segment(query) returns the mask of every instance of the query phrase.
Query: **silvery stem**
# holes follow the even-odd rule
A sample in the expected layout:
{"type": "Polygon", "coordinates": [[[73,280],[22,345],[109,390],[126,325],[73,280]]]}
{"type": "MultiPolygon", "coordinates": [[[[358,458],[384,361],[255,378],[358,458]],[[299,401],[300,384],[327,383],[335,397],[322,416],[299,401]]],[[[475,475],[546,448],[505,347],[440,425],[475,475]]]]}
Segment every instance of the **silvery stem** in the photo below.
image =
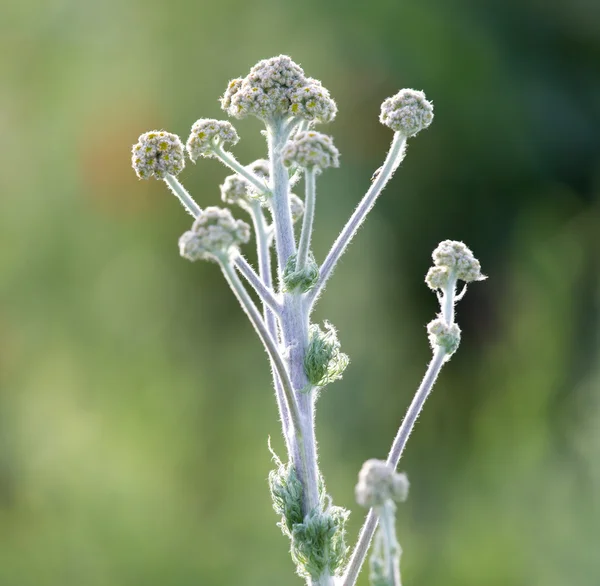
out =
{"type": "Polygon", "coordinates": [[[311,238],[312,234],[315,208],[316,190],[316,170],[314,169],[307,169],[305,173],[305,207],[302,227],[296,262],[296,271],[300,271],[305,267],[310,249],[311,238]]]}
{"type": "Polygon", "coordinates": [[[223,163],[236,173],[241,176],[253,185],[261,194],[265,194],[269,192],[267,185],[260,178],[250,171],[240,163],[237,160],[232,154],[224,150],[221,146],[216,146],[212,151],[223,163]]]}
{"type": "Polygon", "coordinates": [[[339,260],[364,221],[379,195],[401,162],[404,156],[404,149],[406,142],[406,136],[396,132],[383,165],[380,171],[369,189],[342,230],[329,252],[319,271],[319,278],[315,286],[307,295],[308,305],[312,306],[324,287],[339,260]]]}
{"type": "MultiPolygon", "coordinates": [[[[269,241],[269,234],[261,204],[258,200],[251,203],[251,215],[255,229],[259,274],[262,281],[269,290],[273,289],[271,266],[271,259],[269,241]]],[[[288,436],[289,424],[289,413],[286,402],[281,383],[272,362],[271,361],[276,398],[284,435],[288,449],[288,454],[291,458],[291,448],[288,436]]],[[[264,319],[268,330],[271,336],[274,340],[278,340],[278,335],[276,319],[272,311],[265,305],[263,308],[264,319]]]]}
{"type": "MultiPolygon", "coordinates": [[[[307,306],[303,301],[302,296],[294,293],[285,293],[283,303],[283,309],[280,322],[282,342],[286,349],[290,377],[298,402],[301,431],[301,442],[294,438],[290,438],[293,444],[292,453],[292,461],[303,490],[302,512],[304,516],[314,509],[320,506],[319,493],[319,477],[314,429],[314,390],[304,391],[308,386],[308,380],[304,368],[304,358],[308,342],[308,327],[309,323],[307,306]]],[[[296,253],[296,246],[289,204],[289,181],[288,172],[283,163],[281,152],[289,131],[283,123],[275,121],[268,126],[268,139],[272,196],[272,208],[278,264],[279,277],[281,281],[285,265],[290,256],[296,253]]],[[[333,578],[327,573],[310,582],[315,586],[332,586],[333,578]]]]}
{"type": "MultiPolygon", "coordinates": [[[[409,407],[391,447],[387,460],[389,464],[396,468],[417,419],[446,359],[446,351],[442,348],[438,347],[435,352],[424,377],[409,407]]],[[[371,540],[377,526],[377,517],[371,509],[360,532],[358,540],[343,578],[342,586],[354,586],[370,545],[371,540]]]]}
{"type": "Polygon", "coordinates": [[[295,433],[302,435],[302,420],[290,378],[276,343],[269,333],[261,316],[234,269],[231,262],[226,260],[219,263],[227,281],[255,329],[273,363],[283,387],[295,433]]]}

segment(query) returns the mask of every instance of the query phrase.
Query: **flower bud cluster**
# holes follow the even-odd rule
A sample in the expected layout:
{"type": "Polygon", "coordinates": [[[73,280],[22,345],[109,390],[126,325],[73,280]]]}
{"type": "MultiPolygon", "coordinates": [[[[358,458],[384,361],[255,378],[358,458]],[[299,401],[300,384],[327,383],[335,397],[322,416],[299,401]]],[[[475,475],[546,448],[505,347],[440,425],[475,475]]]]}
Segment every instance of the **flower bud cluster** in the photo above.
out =
{"type": "Polygon", "coordinates": [[[214,157],[214,148],[218,146],[222,146],[228,143],[234,145],[239,141],[239,137],[234,127],[227,121],[222,121],[214,119],[199,119],[193,124],[190,135],[185,145],[191,160],[195,162],[200,157],[214,157]]]}
{"type": "Polygon", "coordinates": [[[314,131],[297,132],[286,144],[282,153],[283,164],[288,167],[295,166],[306,169],[312,169],[321,170],[330,167],[339,167],[339,152],[335,146],[330,136],[314,131]]]}
{"type": "Polygon", "coordinates": [[[142,179],[148,179],[152,177],[163,179],[169,174],[174,176],[181,172],[185,166],[184,150],[182,142],[177,135],[163,131],[154,130],[143,134],[139,137],[138,141],[132,148],[132,165],[138,177],[142,179]]]}
{"type": "Polygon", "coordinates": [[[324,324],[325,332],[316,324],[310,325],[309,341],[304,360],[304,369],[310,384],[318,387],[322,387],[342,377],[342,375],[349,362],[348,356],[340,351],[340,345],[335,328],[327,320],[324,324]]]}
{"type": "Polygon", "coordinates": [[[184,233],[179,240],[180,255],[192,261],[202,259],[220,261],[225,262],[238,252],[240,244],[248,242],[250,235],[250,227],[245,222],[234,219],[229,210],[211,206],[202,211],[194,223],[191,230],[184,233]]]}
{"type": "Polygon", "coordinates": [[[317,123],[330,122],[335,117],[337,110],[335,103],[327,91],[318,80],[306,77],[302,68],[285,55],[260,61],[253,67],[245,78],[237,78],[231,81],[221,99],[221,106],[231,117],[242,118],[252,115],[266,121],[291,116],[317,123]]]}
{"type": "Polygon", "coordinates": [[[395,95],[385,100],[381,107],[380,122],[393,130],[402,134],[407,137],[413,136],[430,125],[433,119],[433,105],[426,98],[423,92],[410,89],[403,89],[395,95]]]}
{"type": "Polygon", "coordinates": [[[358,482],[355,489],[355,496],[359,505],[366,507],[382,506],[386,501],[391,500],[397,502],[402,502],[406,500],[408,495],[409,483],[405,473],[397,473],[391,465],[382,460],[370,459],[364,463],[359,473],[358,482]]]}
{"type": "MultiPolygon", "coordinates": [[[[309,255],[305,267],[300,270],[296,270],[297,254],[292,254],[287,261],[283,273],[283,289],[287,292],[293,292],[298,291],[304,293],[308,291],[314,286],[318,279],[319,275],[319,268],[311,252],[309,255]]],[[[292,218],[294,221],[294,215],[292,211],[292,218]]],[[[301,199],[297,198],[301,204],[301,199]]]]}
{"type": "Polygon", "coordinates": [[[275,456],[277,468],[269,473],[269,484],[274,510],[281,518],[279,525],[283,533],[291,539],[291,553],[299,574],[304,577],[316,579],[326,571],[333,576],[341,570],[347,551],[345,540],[345,527],[349,514],[348,510],[330,505],[330,499],[324,492],[324,486],[321,484],[320,506],[312,510],[304,517],[302,510],[303,489],[292,464],[285,465],[275,456]]]}
{"type": "Polygon", "coordinates": [[[426,276],[426,282],[431,289],[435,289],[444,290],[447,286],[451,279],[459,279],[467,283],[482,280],[486,278],[481,272],[480,263],[474,256],[471,250],[462,242],[449,240],[444,240],[437,246],[432,255],[434,266],[430,268],[426,276]]]}
{"type": "Polygon", "coordinates": [[[438,317],[430,322],[427,327],[431,347],[434,351],[439,347],[444,349],[448,358],[456,351],[460,343],[461,335],[461,331],[459,327],[456,323],[448,324],[442,317],[438,317]]]}

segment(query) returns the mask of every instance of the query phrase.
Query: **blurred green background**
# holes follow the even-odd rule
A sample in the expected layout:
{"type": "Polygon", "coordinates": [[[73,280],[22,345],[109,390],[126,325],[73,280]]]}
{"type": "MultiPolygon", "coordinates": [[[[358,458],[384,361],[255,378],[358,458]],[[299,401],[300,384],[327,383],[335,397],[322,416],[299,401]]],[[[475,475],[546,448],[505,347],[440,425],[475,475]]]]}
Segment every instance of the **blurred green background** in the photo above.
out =
{"type": "MultiPolygon", "coordinates": [[[[323,470],[336,503],[353,509],[349,535],[353,541],[364,514],[353,502],[354,479],[364,459],[384,456],[430,356],[424,326],[438,310],[435,297],[422,282],[434,247],[442,238],[463,239],[476,253],[489,280],[471,287],[458,309],[463,346],[444,370],[400,464],[412,480],[411,495],[397,516],[404,584],[415,586],[597,586],[600,582],[600,3],[587,0],[428,0],[196,2],[189,0],[2,0],[0,11],[0,585],[4,586],[245,586],[299,584],[269,501],[266,479],[271,466],[266,436],[283,452],[266,357],[214,265],[186,262],[178,256],[177,239],[191,221],[160,182],[139,182],[130,167],[130,146],[143,131],[162,127],[185,137],[197,117],[222,117],[217,100],[230,78],[242,75],[259,59],[287,52],[325,85],[339,104],[339,119],[323,130],[332,134],[343,158],[342,169],[326,171],[319,183],[315,249],[320,260],[368,185],[389,144],[392,133],[377,122],[380,102],[403,87],[423,88],[437,109],[433,126],[410,143],[407,158],[333,277],[315,316],[332,320],[352,361],[343,379],[322,393],[317,421],[323,470]]],[[[202,205],[217,204],[225,168],[209,160],[188,167],[180,177],[202,205]]],[[[265,154],[258,121],[235,122],[243,138],[234,151],[245,163],[265,154]]]]}

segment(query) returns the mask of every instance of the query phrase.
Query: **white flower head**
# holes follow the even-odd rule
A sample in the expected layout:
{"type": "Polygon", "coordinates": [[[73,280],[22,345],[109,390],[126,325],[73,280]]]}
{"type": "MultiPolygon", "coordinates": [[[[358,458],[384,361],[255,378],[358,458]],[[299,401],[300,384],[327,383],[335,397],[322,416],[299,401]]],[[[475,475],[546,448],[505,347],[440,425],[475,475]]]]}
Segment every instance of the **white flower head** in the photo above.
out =
{"type": "Polygon", "coordinates": [[[239,137],[234,127],[227,121],[222,121],[214,119],[198,119],[192,127],[191,132],[186,144],[186,148],[191,160],[195,162],[200,157],[214,157],[214,147],[224,145],[228,143],[234,145],[239,141],[239,137]]]}
{"type": "MultiPolygon", "coordinates": [[[[474,256],[471,250],[463,242],[449,240],[445,240],[440,243],[433,252],[432,256],[435,266],[453,273],[455,277],[467,283],[487,279],[481,272],[481,267],[479,262],[474,256]]],[[[436,273],[442,273],[439,269],[436,273]]],[[[427,282],[431,286],[429,279],[427,282]]]]}
{"type": "Polygon", "coordinates": [[[184,149],[180,138],[174,134],[159,130],[155,130],[143,134],[139,137],[138,141],[132,148],[132,165],[138,177],[142,179],[148,179],[152,177],[163,179],[168,174],[175,176],[182,171],[185,166],[184,149]]]}
{"type": "Polygon", "coordinates": [[[314,131],[297,132],[286,144],[283,150],[282,156],[284,164],[288,167],[295,165],[302,168],[322,170],[328,167],[339,167],[339,152],[335,146],[330,136],[314,131]]]}
{"type": "Polygon", "coordinates": [[[430,125],[433,119],[433,104],[427,100],[423,92],[410,89],[403,89],[395,95],[385,100],[381,107],[380,122],[393,130],[402,134],[407,137],[413,136],[430,125]]]}
{"type": "Polygon", "coordinates": [[[191,230],[184,233],[179,240],[180,255],[192,261],[202,259],[224,261],[233,257],[239,251],[239,245],[248,242],[250,235],[250,227],[243,221],[234,219],[229,210],[212,206],[204,209],[194,222],[191,230]]]}
{"type": "Polygon", "coordinates": [[[295,117],[316,123],[332,121],[335,116],[337,108],[328,91],[316,80],[306,77],[304,70],[288,56],[281,55],[256,63],[245,78],[236,78],[230,81],[221,101],[221,106],[231,117],[242,118],[252,115],[268,122],[278,118],[295,117]]]}

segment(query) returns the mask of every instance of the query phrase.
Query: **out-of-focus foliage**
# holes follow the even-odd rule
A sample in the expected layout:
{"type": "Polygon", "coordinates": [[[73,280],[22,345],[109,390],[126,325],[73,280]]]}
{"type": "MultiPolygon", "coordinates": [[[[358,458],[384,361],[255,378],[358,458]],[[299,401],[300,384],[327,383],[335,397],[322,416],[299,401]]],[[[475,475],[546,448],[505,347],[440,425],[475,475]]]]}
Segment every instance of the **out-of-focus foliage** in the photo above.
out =
{"type": "MultiPolygon", "coordinates": [[[[186,136],[197,117],[221,117],[217,100],[230,78],[243,74],[260,58],[287,52],[330,90],[340,106],[338,120],[328,128],[342,154],[342,167],[319,179],[315,251],[320,260],[379,165],[391,135],[377,120],[381,101],[403,87],[424,89],[437,108],[433,126],[410,143],[408,157],[334,276],[314,318],[332,320],[352,361],[343,379],[322,394],[318,422],[323,471],[337,503],[355,509],[349,528],[353,537],[364,515],[352,501],[357,472],[365,459],[384,456],[429,357],[425,328],[437,304],[422,281],[434,246],[444,238],[465,240],[479,258],[490,280],[472,287],[458,308],[463,344],[445,370],[411,440],[401,467],[411,477],[411,497],[397,512],[404,582],[411,585],[478,586],[596,586],[600,581],[598,542],[600,522],[600,237],[600,4],[591,2],[453,0],[256,2],[3,0],[0,13],[0,584],[8,586],[299,585],[271,508],[266,479],[271,466],[267,434],[282,453],[266,358],[214,264],[190,264],[178,257],[177,239],[191,222],[161,183],[138,181],[129,166],[131,144],[146,130],[161,128],[186,136]]],[[[187,167],[181,178],[203,206],[218,203],[218,184],[228,172],[213,160],[187,167]]],[[[235,122],[243,140],[234,150],[244,162],[265,155],[257,121],[235,122]]]]}

